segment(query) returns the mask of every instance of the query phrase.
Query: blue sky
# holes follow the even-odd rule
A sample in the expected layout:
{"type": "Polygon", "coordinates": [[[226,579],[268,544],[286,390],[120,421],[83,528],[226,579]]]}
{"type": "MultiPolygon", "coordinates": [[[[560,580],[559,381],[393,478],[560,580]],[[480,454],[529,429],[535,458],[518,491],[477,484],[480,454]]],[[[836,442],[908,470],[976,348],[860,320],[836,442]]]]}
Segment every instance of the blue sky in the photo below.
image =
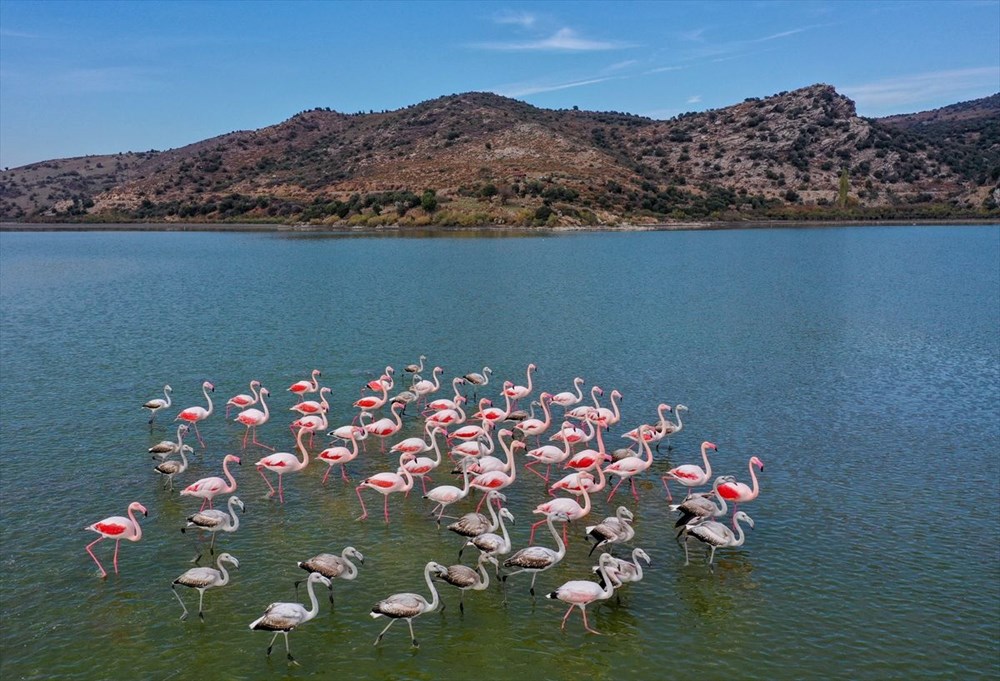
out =
{"type": "Polygon", "coordinates": [[[0,0],[0,167],[13,167],[52,158],[173,148],[235,130],[272,126],[302,110],[325,106],[341,112],[393,110],[447,94],[486,90],[544,107],[628,112],[658,118],[724,106],[824,81],[856,101],[860,115],[877,116],[930,109],[1000,92],[1000,0],[886,1],[823,0],[716,2],[187,2],[80,2],[0,0]]]}

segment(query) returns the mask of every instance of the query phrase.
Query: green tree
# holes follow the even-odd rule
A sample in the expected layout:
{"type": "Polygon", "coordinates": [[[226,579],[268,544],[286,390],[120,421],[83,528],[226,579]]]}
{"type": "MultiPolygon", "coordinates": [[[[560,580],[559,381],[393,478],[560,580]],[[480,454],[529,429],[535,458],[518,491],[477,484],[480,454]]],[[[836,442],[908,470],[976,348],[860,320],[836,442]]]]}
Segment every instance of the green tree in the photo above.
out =
{"type": "Polygon", "coordinates": [[[428,212],[433,212],[436,208],[438,203],[435,190],[431,189],[426,189],[421,196],[421,207],[428,212]]]}
{"type": "Polygon", "coordinates": [[[849,176],[847,168],[844,168],[841,173],[839,181],[838,200],[838,207],[843,208],[847,206],[849,183],[849,176]]]}

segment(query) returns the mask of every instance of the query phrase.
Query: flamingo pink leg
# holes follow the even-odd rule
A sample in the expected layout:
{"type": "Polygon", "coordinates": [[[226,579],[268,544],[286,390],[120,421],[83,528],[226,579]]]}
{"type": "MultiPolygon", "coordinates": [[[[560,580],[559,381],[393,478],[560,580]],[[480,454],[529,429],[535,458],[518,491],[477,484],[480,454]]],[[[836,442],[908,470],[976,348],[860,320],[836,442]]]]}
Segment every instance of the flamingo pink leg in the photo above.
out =
{"type": "Polygon", "coordinates": [[[614,495],[620,485],[624,482],[625,478],[621,478],[618,482],[614,487],[609,495],[608,500],[606,501],[610,502],[614,495]]]}
{"type": "Polygon", "coordinates": [[[103,540],[103,535],[86,546],[86,550],[91,556],[101,571],[102,578],[106,578],[107,574],[105,570],[96,556],[91,550],[94,545],[103,540]]]}
{"type": "Polygon", "coordinates": [[[384,512],[385,522],[389,524],[388,496],[389,495],[384,495],[384,512]]]}
{"type": "Polygon", "coordinates": [[[116,541],[115,550],[113,560],[114,569],[116,574],[118,574],[118,556],[120,541],[120,539],[116,541]]]}
{"type": "Polygon", "coordinates": [[[365,520],[368,516],[367,511],[361,495],[361,491],[364,486],[363,484],[356,487],[356,493],[360,502],[363,512],[361,516],[356,519],[358,520],[365,520]]]}
{"type": "MultiPolygon", "coordinates": [[[[262,467],[257,469],[261,476],[263,478],[269,489],[269,498],[275,494],[275,490],[272,485],[264,474],[262,467]]],[[[279,478],[280,481],[280,475],[279,478]]]]}
{"type": "Polygon", "coordinates": [[[350,478],[346,471],[346,464],[341,464],[342,475],[342,479],[346,482],[350,480],[350,478]]]}
{"type": "Polygon", "coordinates": [[[321,484],[325,485],[327,481],[329,475],[332,469],[332,466],[329,466],[321,481],[321,484]]]}

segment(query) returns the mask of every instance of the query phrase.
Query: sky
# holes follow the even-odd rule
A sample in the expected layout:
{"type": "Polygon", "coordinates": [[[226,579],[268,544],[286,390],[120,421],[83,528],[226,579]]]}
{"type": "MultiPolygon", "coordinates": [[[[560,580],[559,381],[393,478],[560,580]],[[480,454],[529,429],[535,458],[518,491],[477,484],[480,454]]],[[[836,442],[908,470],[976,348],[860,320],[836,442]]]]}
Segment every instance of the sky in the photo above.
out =
{"type": "Polygon", "coordinates": [[[303,110],[323,107],[346,113],[393,110],[449,94],[485,90],[544,108],[626,112],[659,119],[726,106],[818,83],[827,83],[856,102],[859,115],[878,116],[927,110],[1000,92],[1000,0],[817,0],[714,2],[506,2],[196,1],[0,0],[0,168],[65,157],[174,148],[226,133],[275,125],[303,110]]]}

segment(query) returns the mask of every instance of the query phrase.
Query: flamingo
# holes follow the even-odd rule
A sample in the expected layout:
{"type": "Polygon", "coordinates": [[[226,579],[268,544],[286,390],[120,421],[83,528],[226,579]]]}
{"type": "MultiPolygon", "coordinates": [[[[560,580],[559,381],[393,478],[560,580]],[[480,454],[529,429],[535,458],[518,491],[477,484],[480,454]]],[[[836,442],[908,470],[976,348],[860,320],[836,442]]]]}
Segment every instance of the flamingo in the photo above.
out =
{"type": "Polygon", "coordinates": [[[383,374],[377,379],[368,382],[366,385],[370,390],[375,391],[382,389],[383,387],[387,390],[393,389],[394,385],[394,368],[391,366],[386,366],[383,374]]]}
{"type": "Polygon", "coordinates": [[[460,425],[465,422],[467,417],[461,406],[461,402],[464,402],[465,398],[459,395],[458,402],[454,408],[447,408],[433,411],[425,418],[425,423],[434,426],[439,426],[444,429],[452,425],[460,425]]]}
{"type": "Polygon", "coordinates": [[[587,430],[576,426],[570,421],[564,421],[559,431],[550,436],[550,441],[556,442],[567,441],[572,445],[589,442],[595,435],[594,420],[586,419],[587,430]]]}
{"type": "Polygon", "coordinates": [[[608,429],[620,421],[620,410],[615,398],[622,399],[622,394],[616,389],[611,391],[610,400],[612,408],[600,407],[596,407],[589,414],[587,418],[598,425],[608,429]]]}
{"type": "Polygon", "coordinates": [[[420,647],[413,633],[412,619],[419,615],[436,610],[440,602],[438,592],[431,577],[432,572],[437,576],[444,576],[447,572],[447,567],[432,561],[426,564],[424,571],[425,580],[433,598],[429,602],[420,595],[412,593],[397,593],[377,602],[370,613],[373,618],[384,616],[390,619],[389,623],[380,633],[375,640],[374,645],[379,643],[390,626],[398,619],[405,619],[408,623],[413,647],[420,647]]]}
{"type": "Polygon", "coordinates": [[[204,449],[205,445],[198,430],[197,423],[208,418],[213,413],[213,403],[208,391],[214,392],[214,385],[208,381],[204,381],[202,386],[204,395],[207,401],[208,405],[207,409],[199,406],[190,407],[180,412],[175,418],[175,420],[181,420],[193,425],[195,430],[196,436],[204,449]]]}
{"type": "Polygon", "coordinates": [[[452,399],[440,398],[427,403],[424,412],[426,414],[446,409],[456,410],[459,404],[466,402],[466,398],[458,391],[458,384],[465,384],[465,379],[460,377],[456,377],[452,380],[454,395],[452,399]]]}
{"type": "Polygon", "coordinates": [[[585,488],[589,493],[595,493],[604,489],[607,483],[607,480],[603,470],[599,466],[595,466],[597,473],[597,479],[595,480],[594,475],[588,471],[579,471],[565,476],[551,485],[548,492],[553,495],[558,491],[562,490],[578,496],[579,496],[585,488]]]}
{"type": "MultiPolygon", "coordinates": [[[[497,565],[497,559],[489,554],[481,553],[477,561],[477,570],[461,564],[447,566],[444,572],[438,575],[438,579],[458,588],[461,594],[460,601],[460,612],[464,615],[464,593],[469,590],[482,591],[489,587],[489,577],[483,562],[489,561],[497,565]]],[[[442,605],[442,612],[445,606],[442,605]]]]}
{"type": "Polygon", "coordinates": [[[583,397],[581,386],[584,382],[583,377],[576,377],[573,381],[574,387],[573,391],[567,391],[554,394],[551,399],[551,403],[561,406],[565,409],[578,404],[582,401],[583,397]]]}
{"type": "Polygon", "coordinates": [[[407,459],[403,466],[411,475],[421,477],[423,493],[427,494],[426,483],[428,474],[439,466],[441,462],[441,453],[436,440],[435,435],[439,432],[443,432],[442,428],[434,428],[430,434],[435,456],[434,460],[428,457],[417,457],[412,454],[406,454],[407,459]]]}
{"type": "Polygon", "coordinates": [[[301,417],[293,421],[290,425],[290,430],[294,432],[296,428],[298,430],[308,432],[310,436],[310,448],[313,444],[313,437],[315,432],[328,428],[329,424],[326,413],[321,411],[317,414],[313,414],[301,417]]]}
{"type": "Polygon", "coordinates": [[[671,469],[662,477],[663,483],[668,495],[668,500],[673,500],[668,485],[668,480],[676,480],[688,488],[688,496],[690,496],[692,488],[705,484],[711,479],[712,469],[707,453],[709,449],[717,452],[717,446],[709,441],[704,441],[701,446],[701,451],[705,467],[703,469],[697,465],[691,464],[682,465],[671,469]]]}
{"type": "Polygon", "coordinates": [[[427,440],[421,437],[412,437],[402,440],[391,447],[389,451],[394,454],[404,454],[402,453],[417,455],[429,451],[433,448],[433,430],[438,430],[425,422],[424,427],[424,431],[427,437],[427,440]]]}
{"type": "Polygon", "coordinates": [[[564,440],[562,448],[552,445],[544,445],[528,451],[525,455],[534,460],[525,465],[526,470],[529,470],[544,480],[548,484],[552,465],[561,463],[567,460],[570,456],[570,444],[569,440],[564,440]],[[539,463],[545,463],[547,466],[545,477],[532,467],[539,463]]]}
{"type": "Polygon", "coordinates": [[[319,393],[320,401],[311,400],[302,401],[289,408],[290,411],[294,411],[303,416],[329,412],[329,404],[324,395],[332,392],[331,388],[325,386],[320,388],[319,393]]]}
{"type": "Polygon", "coordinates": [[[439,528],[440,526],[440,521],[446,507],[451,504],[465,498],[468,494],[470,490],[469,467],[468,460],[463,460],[461,464],[463,479],[463,487],[459,488],[453,485],[443,485],[437,486],[426,492],[423,498],[436,502],[438,504],[430,513],[432,515],[436,514],[436,520],[439,528]]]}
{"type": "MultiPolygon", "coordinates": [[[[587,516],[591,509],[591,499],[586,484],[581,492],[585,503],[581,505],[576,499],[568,498],[556,498],[538,505],[532,513],[547,515],[555,513],[564,513],[566,517],[565,523],[587,516]]],[[[544,518],[532,525],[528,544],[533,543],[534,530],[546,520],[544,518]]],[[[568,525],[564,524],[564,541],[567,541],[566,533],[568,525]]]]}
{"type": "Polygon", "coordinates": [[[683,429],[683,424],[681,420],[681,411],[687,411],[689,408],[682,404],[677,404],[673,410],[676,419],[676,423],[671,423],[665,419],[661,419],[661,424],[660,428],[661,438],[666,438],[668,445],[668,451],[674,449],[670,443],[670,436],[675,435],[683,429]]]}
{"type": "Polygon", "coordinates": [[[120,541],[124,539],[135,542],[139,541],[142,536],[142,529],[133,512],[138,511],[147,516],[147,510],[140,502],[136,501],[129,504],[127,511],[128,517],[115,516],[109,517],[83,528],[97,533],[101,536],[86,546],[86,550],[96,563],[101,571],[101,578],[105,578],[107,573],[92,550],[93,546],[105,538],[115,538],[115,549],[113,561],[115,574],[118,574],[118,554],[120,541]]]}
{"type": "Polygon", "coordinates": [[[527,378],[527,386],[515,385],[505,386],[503,394],[511,397],[515,408],[519,399],[526,397],[533,391],[532,380],[532,372],[538,368],[534,363],[530,363],[527,368],[526,374],[527,378]]]}
{"type": "Polygon", "coordinates": [[[487,532],[494,532],[499,526],[499,520],[493,505],[499,506],[500,501],[506,502],[506,497],[502,492],[492,490],[486,494],[488,498],[487,509],[490,514],[490,519],[478,512],[466,513],[455,522],[449,525],[447,529],[465,537],[474,537],[487,532]]]}
{"type": "Polygon", "coordinates": [[[533,435],[536,437],[536,441],[540,441],[540,437],[551,424],[551,414],[548,404],[548,400],[551,396],[548,392],[542,392],[539,397],[539,401],[545,417],[544,420],[533,418],[524,419],[513,427],[522,433],[525,437],[533,435]]]}
{"type": "Polygon", "coordinates": [[[151,399],[143,404],[143,408],[150,410],[150,417],[148,422],[152,427],[156,412],[163,409],[170,407],[172,403],[171,398],[171,394],[172,390],[171,386],[168,384],[163,387],[164,398],[157,398],[151,399]]]}
{"type": "Polygon", "coordinates": [[[506,406],[504,409],[492,406],[492,401],[487,398],[482,398],[479,402],[479,411],[472,415],[473,420],[488,421],[492,423],[497,423],[505,420],[509,417],[511,410],[510,396],[505,396],[506,406]]]}
{"type": "Polygon", "coordinates": [[[607,454],[602,434],[603,429],[596,428],[597,449],[586,449],[582,450],[568,459],[565,464],[564,468],[571,468],[580,471],[585,471],[600,466],[611,457],[607,454]]]}
{"type": "Polygon", "coordinates": [[[719,487],[719,493],[720,497],[726,500],[735,502],[734,511],[738,508],[738,503],[745,503],[754,500],[759,495],[759,485],[754,466],[758,466],[761,471],[763,471],[764,464],[758,457],[754,456],[749,459],[748,466],[753,485],[752,489],[743,483],[733,481],[727,482],[719,487]]]}
{"type": "Polygon", "coordinates": [[[241,410],[248,408],[256,404],[259,398],[258,391],[261,384],[259,380],[251,380],[249,385],[251,394],[238,394],[229,399],[226,404],[226,418],[230,417],[230,410],[233,406],[241,410]]]}
{"type": "Polygon", "coordinates": [[[246,431],[243,440],[243,448],[245,451],[248,436],[253,432],[253,444],[254,444],[274,452],[274,448],[257,441],[256,436],[257,427],[265,424],[269,419],[269,411],[265,399],[270,394],[267,388],[262,387],[259,392],[259,403],[264,411],[254,408],[249,408],[240,412],[234,420],[246,426],[246,431]]]}
{"type": "Polygon", "coordinates": [[[191,447],[183,444],[183,436],[188,432],[189,428],[186,423],[180,423],[177,428],[176,442],[167,440],[163,440],[146,450],[155,457],[153,458],[165,459],[174,454],[178,453],[183,449],[189,452],[194,452],[191,447]]]}
{"type": "Polygon", "coordinates": [[[236,482],[228,468],[228,463],[234,461],[241,466],[241,460],[237,455],[225,455],[223,462],[223,471],[226,481],[219,477],[208,477],[200,479],[180,492],[181,496],[192,496],[204,499],[200,510],[204,510],[205,506],[212,507],[212,500],[219,494],[232,494],[237,488],[236,482]]]}
{"type": "MultiPolygon", "coordinates": [[[[489,442],[489,449],[483,444],[483,440],[463,443],[452,449],[452,454],[460,454],[466,459],[472,460],[468,463],[470,472],[477,475],[498,471],[509,474],[514,465],[514,460],[510,453],[510,445],[501,441],[501,446],[506,455],[506,459],[502,460],[488,453],[494,451],[493,439],[488,437],[484,440],[489,442]]],[[[510,436],[512,431],[506,430],[499,431],[510,436]]]]}
{"type": "Polygon", "coordinates": [[[399,403],[403,406],[403,413],[405,413],[405,408],[409,403],[414,402],[418,399],[417,395],[413,392],[409,390],[404,390],[392,397],[390,401],[394,404],[399,403]]]}
{"type": "MultiPolygon", "coordinates": [[[[348,546],[338,555],[322,553],[297,563],[298,567],[310,573],[318,572],[331,581],[329,600],[332,606],[334,602],[332,583],[334,579],[354,580],[358,574],[358,568],[350,559],[355,559],[364,565],[364,557],[362,553],[352,546],[348,546]]],[[[295,582],[296,592],[299,585],[303,580],[295,582]]]]}
{"type": "Polygon", "coordinates": [[[322,480],[322,484],[326,484],[327,479],[333,466],[339,463],[341,466],[343,480],[347,481],[350,479],[346,471],[346,464],[356,459],[358,455],[358,440],[367,438],[368,432],[363,430],[363,434],[360,438],[355,436],[353,432],[348,434],[348,438],[352,446],[351,450],[344,446],[332,446],[323,450],[317,455],[317,459],[327,463],[328,468],[322,480]]]}
{"type": "MultiPolygon", "coordinates": [[[[474,546],[483,554],[487,554],[495,559],[510,552],[512,547],[508,531],[504,522],[505,519],[515,523],[514,515],[505,507],[499,510],[499,525],[500,535],[493,532],[487,532],[471,537],[459,553],[459,557],[466,546],[474,546]]],[[[495,562],[498,572],[499,564],[495,562]]]]}
{"type": "Polygon", "coordinates": [[[640,443],[646,454],[646,458],[641,458],[637,456],[626,457],[610,464],[604,469],[605,473],[619,476],[619,480],[609,495],[607,501],[610,502],[618,488],[625,480],[629,479],[634,498],[638,501],[638,495],[634,481],[635,476],[650,468],[653,462],[653,456],[649,444],[642,435],[651,427],[643,424],[640,428],[640,443]]]}
{"type": "Polygon", "coordinates": [[[379,387],[375,390],[381,390],[382,396],[371,395],[362,397],[353,403],[353,406],[365,411],[378,409],[384,405],[388,399],[388,388],[385,383],[379,382],[379,387]]]}
{"type": "Polygon", "coordinates": [[[408,373],[421,373],[424,369],[424,363],[427,358],[425,355],[420,355],[419,360],[419,364],[410,364],[404,367],[404,371],[408,373]]]}
{"type": "MultiPolygon", "coordinates": [[[[521,441],[505,443],[503,438],[505,434],[509,437],[512,433],[508,430],[500,430],[498,434],[498,439],[507,456],[507,464],[509,468],[509,473],[502,470],[497,470],[481,474],[470,481],[470,487],[487,492],[491,490],[501,490],[513,484],[516,479],[516,464],[513,452],[515,448],[523,448],[525,444],[521,441]]],[[[477,507],[477,512],[486,499],[485,495],[477,507]]]]}
{"type": "Polygon", "coordinates": [[[465,441],[477,440],[481,438],[489,436],[489,429],[491,426],[490,422],[484,421],[482,426],[478,426],[473,424],[468,424],[461,427],[449,435],[447,440],[457,439],[465,441]]]}
{"type": "Polygon", "coordinates": [[[181,447],[179,453],[182,461],[169,460],[165,461],[154,467],[154,470],[165,477],[164,486],[168,486],[171,491],[173,490],[173,478],[178,475],[186,471],[188,467],[188,461],[185,454],[185,449],[190,450],[192,449],[186,445],[181,447]]]}
{"type": "Polygon", "coordinates": [[[400,413],[400,403],[393,403],[390,408],[390,412],[394,418],[385,417],[371,423],[364,425],[365,430],[370,434],[380,438],[381,447],[381,451],[385,453],[385,440],[401,430],[403,425],[400,413]]]}
{"type": "Polygon", "coordinates": [[[400,458],[398,472],[382,472],[365,479],[356,488],[356,493],[361,504],[363,513],[357,520],[364,520],[369,517],[361,495],[362,489],[366,487],[376,490],[384,496],[384,515],[386,523],[389,523],[388,500],[388,495],[394,492],[409,492],[412,488],[414,481],[412,475],[404,468],[404,461],[409,455],[403,454],[400,458]]]}
{"type": "Polygon", "coordinates": [[[633,513],[626,506],[619,506],[616,510],[616,515],[604,518],[600,523],[584,528],[588,538],[593,536],[595,543],[588,555],[592,554],[598,548],[617,543],[626,543],[634,537],[635,531],[631,524],[634,519],[633,513]]]}
{"type": "Polygon", "coordinates": [[[305,394],[318,392],[319,388],[318,378],[322,375],[319,369],[314,369],[311,374],[311,380],[301,380],[288,387],[287,390],[298,396],[301,402],[305,394]]]}
{"type": "Polygon", "coordinates": [[[463,376],[465,382],[474,386],[474,393],[473,400],[477,399],[476,389],[481,386],[488,385],[492,370],[489,366],[484,366],[482,372],[472,372],[468,373],[463,376]]]}
{"type": "Polygon", "coordinates": [[[710,549],[708,563],[710,567],[714,558],[714,553],[717,548],[735,548],[743,545],[745,537],[740,521],[744,521],[753,529],[755,521],[743,511],[736,511],[733,516],[731,529],[722,523],[712,520],[707,520],[689,527],[686,533],[684,546],[686,560],[685,565],[689,565],[689,560],[687,542],[688,538],[692,537],[708,545],[710,549]]]}
{"type": "MultiPolygon", "coordinates": [[[[200,511],[188,517],[186,526],[181,528],[181,532],[185,533],[188,528],[193,528],[209,532],[213,535],[210,546],[210,556],[214,551],[214,545],[218,531],[230,533],[237,531],[239,527],[239,519],[234,508],[239,507],[241,511],[245,513],[245,504],[234,494],[229,499],[227,503],[228,512],[211,509],[200,511]]],[[[201,554],[200,552],[193,562],[200,560],[201,554]]]]}
{"type": "MultiPolygon", "coordinates": [[[[439,366],[435,366],[432,372],[432,380],[421,379],[413,382],[410,389],[417,394],[418,399],[425,399],[427,395],[431,394],[440,389],[439,375],[443,373],[443,368],[439,366]]],[[[418,374],[414,374],[414,379],[420,379],[418,374]]]]}
{"type": "Polygon", "coordinates": [[[531,597],[535,595],[534,586],[538,574],[552,568],[564,559],[566,552],[566,546],[561,537],[554,527],[553,521],[568,522],[568,518],[564,512],[557,512],[546,516],[546,522],[556,544],[556,550],[540,546],[530,546],[517,551],[503,563],[504,567],[510,567],[521,568],[503,576],[504,584],[510,576],[526,572],[532,573],[532,579],[529,591],[531,597]]]}
{"type": "Polygon", "coordinates": [[[642,580],[643,576],[643,570],[640,560],[644,561],[648,566],[651,560],[647,553],[641,548],[634,548],[631,554],[631,560],[626,560],[615,558],[608,562],[607,576],[611,579],[613,587],[617,589],[624,584],[637,582],[642,580]]]}
{"type": "Polygon", "coordinates": [[[238,569],[240,564],[235,557],[228,553],[221,553],[217,559],[217,568],[205,567],[197,567],[189,569],[172,582],[171,589],[184,609],[180,618],[183,622],[188,616],[188,611],[184,602],[176,590],[177,585],[198,589],[199,594],[199,618],[204,622],[203,605],[204,592],[208,589],[226,586],[229,582],[229,575],[224,565],[228,562],[238,569]]]}
{"type": "Polygon", "coordinates": [[[561,628],[564,629],[569,616],[575,607],[579,607],[583,616],[584,626],[587,631],[596,634],[602,633],[589,627],[586,614],[586,606],[596,601],[609,599],[615,589],[608,573],[610,562],[615,559],[610,553],[601,554],[598,570],[602,579],[603,587],[594,581],[576,580],[567,582],[545,596],[551,599],[558,599],[571,605],[563,618],[561,628]]]}
{"type": "Polygon", "coordinates": [[[262,616],[249,625],[250,630],[262,630],[275,632],[267,649],[267,653],[269,657],[278,634],[284,634],[285,640],[287,657],[290,663],[298,664],[290,653],[287,634],[297,626],[314,618],[319,613],[319,605],[314,590],[314,585],[318,582],[331,588],[331,583],[328,578],[317,572],[312,572],[307,579],[307,588],[310,600],[311,606],[308,610],[299,603],[276,602],[269,605],[262,616]]]}
{"type": "Polygon", "coordinates": [[[495,444],[490,432],[485,432],[475,440],[467,440],[459,443],[450,449],[450,455],[453,459],[457,456],[465,458],[472,458],[481,459],[486,458],[494,452],[495,448],[495,444]]]}
{"type": "MultiPolygon", "coordinates": [[[[652,426],[648,429],[644,431],[643,437],[649,442],[655,442],[658,444],[660,439],[664,437],[664,428],[667,423],[664,412],[673,410],[669,404],[661,403],[657,407],[658,419],[657,426],[652,426]]],[[[621,437],[627,439],[638,442],[640,428],[637,427],[623,434],[621,437]]]]}
{"type": "Polygon", "coordinates": [[[686,531],[687,527],[701,521],[723,516],[728,512],[728,505],[726,500],[720,492],[720,484],[736,481],[734,476],[718,476],[714,482],[712,492],[692,495],[680,504],[668,506],[671,512],[680,512],[681,514],[674,526],[679,529],[678,538],[686,531]],[[717,507],[711,497],[716,497],[719,503],[717,507]]]}
{"type": "Polygon", "coordinates": [[[566,417],[580,420],[584,419],[595,409],[601,408],[598,399],[598,395],[603,395],[603,389],[599,386],[593,385],[590,392],[594,406],[584,405],[577,406],[572,409],[565,412],[566,417]]]}
{"type": "Polygon", "coordinates": [[[364,423],[364,418],[373,418],[373,414],[369,412],[361,412],[356,418],[357,424],[353,423],[342,426],[327,432],[327,436],[346,441],[352,438],[362,440],[366,438],[368,434],[366,426],[369,425],[364,423]]]}
{"type": "Polygon", "coordinates": [[[279,502],[283,504],[283,474],[298,472],[306,468],[309,462],[309,454],[302,440],[308,429],[304,427],[298,431],[296,438],[297,447],[304,458],[298,459],[297,455],[287,452],[277,452],[263,458],[256,462],[255,467],[270,489],[269,497],[273,497],[275,490],[262,470],[266,469],[277,473],[279,484],[278,488],[279,502]]]}

